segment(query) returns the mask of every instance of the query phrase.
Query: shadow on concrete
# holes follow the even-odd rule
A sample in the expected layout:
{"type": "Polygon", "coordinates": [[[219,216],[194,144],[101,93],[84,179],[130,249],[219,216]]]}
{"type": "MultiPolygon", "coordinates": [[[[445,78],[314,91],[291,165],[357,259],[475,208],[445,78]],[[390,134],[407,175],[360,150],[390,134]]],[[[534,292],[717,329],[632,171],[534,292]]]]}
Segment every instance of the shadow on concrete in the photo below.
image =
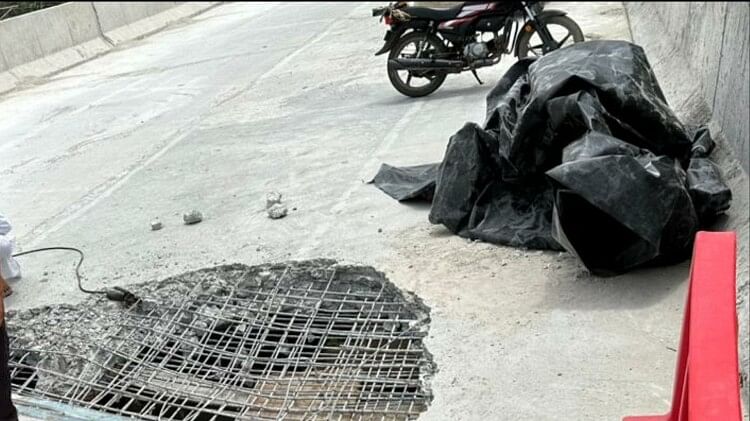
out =
{"type": "Polygon", "coordinates": [[[428,101],[436,101],[480,93],[486,94],[494,87],[494,83],[487,82],[483,85],[477,85],[454,89],[442,87],[432,94],[424,97],[416,98],[407,97],[394,90],[391,86],[394,95],[385,99],[376,101],[368,105],[386,105],[390,106],[397,105],[401,105],[415,102],[428,101]]]}
{"type": "MultiPolygon", "coordinates": [[[[431,203],[425,202],[411,201],[407,201],[403,202],[400,202],[401,205],[415,211],[422,211],[428,213],[431,208],[431,203]]],[[[425,214],[425,218],[427,218],[427,214],[425,214]]]]}
{"type": "Polygon", "coordinates": [[[669,296],[673,295],[676,290],[685,291],[689,274],[690,262],[686,261],[672,266],[636,270],[626,274],[609,278],[596,277],[585,272],[580,263],[571,258],[564,261],[560,269],[549,274],[545,284],[542,305],[551,308],[571,310],[591,310],[636,309],[658,306],[669,296]]]}

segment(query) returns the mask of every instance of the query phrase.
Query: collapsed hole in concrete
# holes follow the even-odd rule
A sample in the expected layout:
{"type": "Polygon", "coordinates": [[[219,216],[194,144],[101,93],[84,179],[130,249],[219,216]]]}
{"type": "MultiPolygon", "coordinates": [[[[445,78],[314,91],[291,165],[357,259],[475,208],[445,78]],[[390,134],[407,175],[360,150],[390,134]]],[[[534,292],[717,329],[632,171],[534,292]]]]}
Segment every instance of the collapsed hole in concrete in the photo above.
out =
{"type": "Polygon", "coordinates": [[[192,272],[156,283],[139,285],[131,288],[145,300],[139,307],[128,310],[98,299],[78,306],[56,306],[8,315],[12,379],[15,393],[143,419],[181,420],[288,419],[415,419],[432,401],[429,381],[436,368],[422,341],[428,330],[429,310],[416,296],[401,291],[371,267],[341,266],[326,260],[259,266],[229,265],[192,272]]]}

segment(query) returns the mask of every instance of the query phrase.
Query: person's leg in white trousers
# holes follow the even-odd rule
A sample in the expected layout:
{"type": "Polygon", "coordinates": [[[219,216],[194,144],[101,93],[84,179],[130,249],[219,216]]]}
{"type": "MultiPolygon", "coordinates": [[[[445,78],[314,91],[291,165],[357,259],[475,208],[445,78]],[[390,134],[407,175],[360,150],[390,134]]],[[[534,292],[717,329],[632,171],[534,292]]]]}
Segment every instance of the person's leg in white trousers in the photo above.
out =
{"type": "Polygon", "coordinates": [[[9,286],[4,280],[11,280],[17,279],[21,277],[20,265],[12,256],[15,249],[15,236],[13,232],[12,227],[7,219],[0,213],[0,280],[3,280],[0,284],[0,290],[4,297],[12,292],[9,286]]]}

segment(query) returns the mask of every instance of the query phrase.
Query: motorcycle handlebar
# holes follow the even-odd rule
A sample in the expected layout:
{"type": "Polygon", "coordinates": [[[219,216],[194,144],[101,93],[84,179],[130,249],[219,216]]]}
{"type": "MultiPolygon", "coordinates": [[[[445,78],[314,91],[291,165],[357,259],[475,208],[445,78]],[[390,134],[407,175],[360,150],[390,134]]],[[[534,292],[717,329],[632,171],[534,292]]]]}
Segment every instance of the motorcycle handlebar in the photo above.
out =
{"type": "Polygon", "coordinates": [[[395,2],[391,2],[388,6],[376,8],[372,9],[372,17],[387,15],[391,13],[391,11],[405,7],[407,3],[403,1],[397,1],[395,2]]]}

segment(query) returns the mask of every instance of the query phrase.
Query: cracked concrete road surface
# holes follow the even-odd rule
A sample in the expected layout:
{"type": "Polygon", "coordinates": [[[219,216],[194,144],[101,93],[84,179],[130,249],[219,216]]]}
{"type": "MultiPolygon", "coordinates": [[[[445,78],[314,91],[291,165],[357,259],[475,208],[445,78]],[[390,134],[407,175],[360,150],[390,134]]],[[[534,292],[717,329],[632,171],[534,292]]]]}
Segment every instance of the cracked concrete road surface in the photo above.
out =
{"type": "MultiPolygon", "coordinates": [[[[688,264],[605,279],[590,277],[570,255],[527,251],[465,241],[428,222],[426,206],[400,204],[367,183],[381,164],[406,165],[440,161],[449,137],[467,121],[483,122],[485,95],[514,60],[506,56],[500,66],[479,72],[487,84],[479,87],[471,75],[449,76],[442,89],[424,99],[402,97],[388,84],[384,57],[372,56],[381,45],[385,27],[370,15],[370,8],[381,3],[299,4],[230,3],[0,99],[0,210],[14,221],[21,249],[59,245],[80,247],[87,253],[83,271],[88,288],[148,281],[215,264],[237,262],[249,264],[319,256],[376,266],[400,287],[417,292],[433,310],[428,346],[440,368],[432,383],[435,398],[423,420],[614,420],[626,415],[666,411],[669,403],[688,264]],[[273,189],[283,193],[290,215],[273,221],[264,214],[265,194],[273,189]],[[182,212],[198,208],[205,217],[199,225],[183,226],[182,212]],[[150,221],[158,216],[165,228],[151,232],[150,221]]],[[[74,255],[50,252],[22,258],[24,276],[5,305],[11,309],[82,300],[73,276],[74,255]]],[[[627,21],[620,3],[556,3],[578,21],[588,38],[629,39],[627,21]]]]}

